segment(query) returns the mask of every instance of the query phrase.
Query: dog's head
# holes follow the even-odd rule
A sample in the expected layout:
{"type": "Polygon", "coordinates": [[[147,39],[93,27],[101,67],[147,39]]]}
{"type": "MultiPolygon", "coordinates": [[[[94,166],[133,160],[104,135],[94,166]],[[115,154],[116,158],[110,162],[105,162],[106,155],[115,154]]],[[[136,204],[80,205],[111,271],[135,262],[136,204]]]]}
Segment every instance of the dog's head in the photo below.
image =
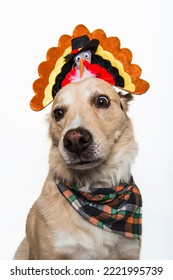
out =
{"type": "Polygon", "coordinates": [[[121,99],[114,88],[106,82],[97,78],[87,78],[82,81],[70,84],[60,90],[54,100],[51,113],[51,120],[50,133],[52,138],[54,151],[53,155],[55,161],[72,170],[89,170],[97,168],[106,162],[111,162],[115,161],[115,157],[120,155],[133,139],[134,144],[132,128],[130,121],[126,114],[127,106],[126,98],[121,99]]]}

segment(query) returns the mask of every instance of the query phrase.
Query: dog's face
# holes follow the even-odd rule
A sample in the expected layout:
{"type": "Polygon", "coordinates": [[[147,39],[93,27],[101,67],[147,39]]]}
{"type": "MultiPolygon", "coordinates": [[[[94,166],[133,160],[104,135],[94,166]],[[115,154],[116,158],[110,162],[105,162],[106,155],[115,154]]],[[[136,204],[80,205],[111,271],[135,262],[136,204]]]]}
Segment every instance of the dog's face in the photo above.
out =
{"type": "Polygon", "coordinates": [[[60,90],[54,100],[51,115],[51,126],[50,131],[54,145],[57,149],[57,152],[64,164],[70,168],[80,170],[93,168],[99,165],[109,158],[116,144],[123,133],[128,123],[128,119],[119,96],[111,85],[101,79],[95,78],[87,78],[82,81],[70,84],[60,90]]]}

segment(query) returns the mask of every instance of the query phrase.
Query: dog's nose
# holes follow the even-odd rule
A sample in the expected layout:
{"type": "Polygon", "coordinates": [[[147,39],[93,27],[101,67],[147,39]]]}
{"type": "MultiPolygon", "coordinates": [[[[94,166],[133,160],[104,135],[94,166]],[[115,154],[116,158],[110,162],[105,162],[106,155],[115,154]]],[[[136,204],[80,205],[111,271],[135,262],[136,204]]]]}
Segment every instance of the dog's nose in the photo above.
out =
{"type": "Polygon", "coordinates": [[[90,145],[92,141],[92,136],[90,132],[84,129],[80,128],[77,129],[71,130],[70,130],[65,134],[64,139],[64,147],[69,151],[73,153],[77,153],[77,154],[82,152],[87,149],[90,145]]]}

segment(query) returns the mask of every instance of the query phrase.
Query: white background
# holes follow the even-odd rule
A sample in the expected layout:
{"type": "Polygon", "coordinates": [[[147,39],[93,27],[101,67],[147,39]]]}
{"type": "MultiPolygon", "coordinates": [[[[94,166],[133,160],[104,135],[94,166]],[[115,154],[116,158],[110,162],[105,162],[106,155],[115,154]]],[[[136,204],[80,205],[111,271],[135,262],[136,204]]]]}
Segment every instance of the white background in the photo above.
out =
{"type": "Polygon", "coordinates": [[[172,153],[173,135],[172,83],[173,79],[173,43],[172,39],[173,19],[173,0],[163,0],[133,0],[81,1],[36,0],[32,1],[16,0],[0,0],[0,126],[0,177],[0,259],[11,259],[18,245],[24,236],[26,217],[31,206],[39,194],[47,174],[48,166],[48,156],[50,144],[47,133],[48,127],[46,121],[46,116],[50,110],[50,106],[41,112],[34,112],[29,107],[30,100],[33,96],[32,85],[33,81],[38,78],[37,67],[45,58],[47,50],[51,47],[56,46],[59,38],[63,33],[71,35],[75,25],[82,24],[87,26],[90,31],[100,28],[104,30],[108,36],[116,36],[120,38],[122,47],[128,47],[133,53],[133,63],[140,65],[143,70],[141,77],[150,82],[150,89],[146,94],[136,97],[131,105],[129,113],[133,120],[136,138],[139,145],[139,153],[133,168],[133,176],[143,195],[144,208],[143,213],[143,238],[141,259],[173,259],[173,205],[172,201],[173,193],[173,157],[172,153]]]}

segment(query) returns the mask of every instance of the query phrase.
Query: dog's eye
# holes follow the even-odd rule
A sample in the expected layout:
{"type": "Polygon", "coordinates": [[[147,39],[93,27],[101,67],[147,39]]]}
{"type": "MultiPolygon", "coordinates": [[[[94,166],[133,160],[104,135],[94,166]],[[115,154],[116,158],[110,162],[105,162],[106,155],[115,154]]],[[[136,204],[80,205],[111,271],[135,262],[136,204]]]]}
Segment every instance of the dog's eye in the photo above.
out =
{"type": "Polygon", "coordinates": [[[106,96],[98,96],[95,100],[95,106],[99,108],[108,108],[110,105],[110,101],[108,97],[106,96]]]}
{"type": "Polygon", "coordinates": [[[54,112],[54,116],[56,120],[57,121],[58,121],[64,117],[64,110],[62,109],[56,109],[54,112]]]}

